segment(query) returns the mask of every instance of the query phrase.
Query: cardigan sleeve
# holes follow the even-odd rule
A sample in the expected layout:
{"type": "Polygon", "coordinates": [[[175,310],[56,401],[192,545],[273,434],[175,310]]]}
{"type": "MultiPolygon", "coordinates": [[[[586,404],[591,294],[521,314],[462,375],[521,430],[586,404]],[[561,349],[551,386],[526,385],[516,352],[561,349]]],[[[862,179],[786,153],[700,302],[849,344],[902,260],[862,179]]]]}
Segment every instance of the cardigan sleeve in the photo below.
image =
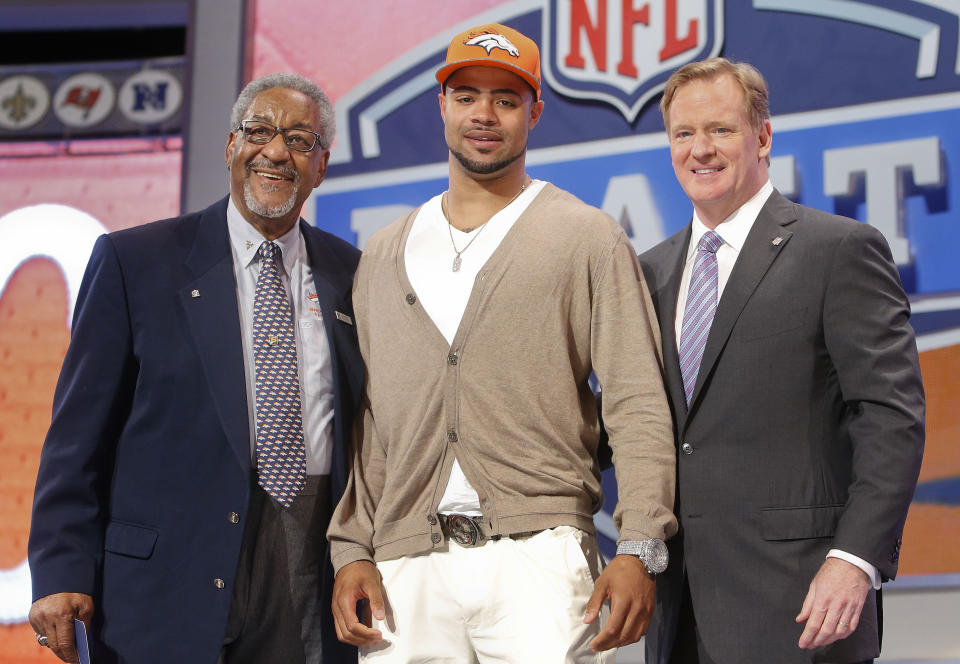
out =
{"type": "Polygon", "coordinates": [[[357,421],[354,433],[353,465],[344,495],[334,513],[327,534],[331,548],[331,562],[336,572],[349,563],[361,560],[373,561],[374,548],[372,541],[374,530],[374,516],[384,485],[386,456],[376,435],[373,419],[369,404],[364,403],[362,416],[357,421]]]}
{"type": "Polygon", "coordinates": [[[599,260],[592,293],[591,352],[594,372],[602,389],[602,416],[612,452],[618,490],[618,503],[613,513],[622,540],[665,539],[677,531],[677,523],[673,511],[676,459],[671,416],[664,386],[659,328],[649,293],[632,246],[621,229],[617,228],[605,256],[599,260]]]}
{"type": "MultiPolygon", "coordinates": [[[[351,467],[345,492],[334,512],[327,533],[331,549],[331,561],[336,574],[345,565],[360,560],[374,561],[373,533],[376,509],[382,495],[386,476],[386,453],[376,433],[375,422],[366,389],[359,413],[354,424],[351,467]]],[[[369,337],[367,333],[368,295],[370,256],[366,253],[361,259],[354,282],[353,301],[361,354],[365,359],[369,357],[369,337]]],[[[369,385],[369,374],[366,380],[369,385]]]]}

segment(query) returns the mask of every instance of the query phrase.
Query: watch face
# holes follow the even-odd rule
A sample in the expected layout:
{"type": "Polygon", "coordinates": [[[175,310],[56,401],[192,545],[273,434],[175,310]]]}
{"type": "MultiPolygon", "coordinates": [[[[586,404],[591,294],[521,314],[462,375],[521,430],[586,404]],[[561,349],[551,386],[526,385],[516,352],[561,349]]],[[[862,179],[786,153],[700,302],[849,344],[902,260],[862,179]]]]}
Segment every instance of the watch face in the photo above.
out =
{"type": "Polygon", "coordinates": [[[648,570],[652,574],[659,574],[666,570],[669,558],[667,547],[663,541],[658,539],[653,539],[644,543],[644,551],[641,558],[648,570]]]}

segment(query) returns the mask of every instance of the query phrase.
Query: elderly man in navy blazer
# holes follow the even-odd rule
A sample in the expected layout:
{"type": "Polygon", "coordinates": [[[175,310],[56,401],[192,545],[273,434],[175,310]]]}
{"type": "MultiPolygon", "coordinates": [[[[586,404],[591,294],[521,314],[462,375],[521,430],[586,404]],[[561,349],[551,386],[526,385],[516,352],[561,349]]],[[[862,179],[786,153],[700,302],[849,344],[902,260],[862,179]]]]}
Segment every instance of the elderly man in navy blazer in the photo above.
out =
{"type": "Polygon", "coordinates": [[[96,243],[77,302],[71,344],[64,361],[38,475],[29,546],[34,598],[30,619],[39,640],[66,661],[76,661],[72,619],[88,623],[94,662],[241,664],[256,662],[315,663],[348,661],[357,655],[335,639],[329,608],[332,573],[323,538],[330,511],[343,492],[351,421],[364,377],[353,326],[350,290],[359,252],[347,243],[299,220],[300,207],[325,174],[335,127],[330,102],[317,85],[294,74],[273,74],[248,84],[234,106],[225,157],[230,174],[230,195],[205,210],[103,236],[96,243]]]}

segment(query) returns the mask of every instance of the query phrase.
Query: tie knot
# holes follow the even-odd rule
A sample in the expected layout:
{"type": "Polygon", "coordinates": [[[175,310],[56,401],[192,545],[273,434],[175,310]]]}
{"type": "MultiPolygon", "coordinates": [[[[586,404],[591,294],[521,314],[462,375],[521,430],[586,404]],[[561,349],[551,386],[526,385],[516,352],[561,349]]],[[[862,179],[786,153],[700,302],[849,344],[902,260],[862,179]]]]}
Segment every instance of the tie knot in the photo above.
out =
{"type": "Polygon", "coordinates": [[[260,246],[258,252],[262,260],[268,260],[273,258],[275,254],[279,254],[280,250],[278,246],[273,241],[264,241],[260,246]]]}
{"type": "Polygon", "coordinates": [[[701,238],[698,244],[698,251],[706,251],[714,254],[723,244],[723,239],[718,234],[711,230],[706,232],[701,238]]]}

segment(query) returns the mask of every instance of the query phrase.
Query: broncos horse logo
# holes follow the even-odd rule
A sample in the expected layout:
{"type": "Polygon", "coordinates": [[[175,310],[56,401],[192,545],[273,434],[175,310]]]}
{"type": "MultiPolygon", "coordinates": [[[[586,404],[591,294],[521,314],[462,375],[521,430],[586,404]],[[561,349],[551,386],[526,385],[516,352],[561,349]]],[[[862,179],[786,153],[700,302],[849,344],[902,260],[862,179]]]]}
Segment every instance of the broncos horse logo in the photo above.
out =
{"type": "Polygon", "coordinates": [[[464,45],[484,47],[488,55],[495,49],[498,48],[503,50],[513,57],[519,57],[519,50],[505,36],[495,33],[484,33],[466,41],[464,45]]]}

